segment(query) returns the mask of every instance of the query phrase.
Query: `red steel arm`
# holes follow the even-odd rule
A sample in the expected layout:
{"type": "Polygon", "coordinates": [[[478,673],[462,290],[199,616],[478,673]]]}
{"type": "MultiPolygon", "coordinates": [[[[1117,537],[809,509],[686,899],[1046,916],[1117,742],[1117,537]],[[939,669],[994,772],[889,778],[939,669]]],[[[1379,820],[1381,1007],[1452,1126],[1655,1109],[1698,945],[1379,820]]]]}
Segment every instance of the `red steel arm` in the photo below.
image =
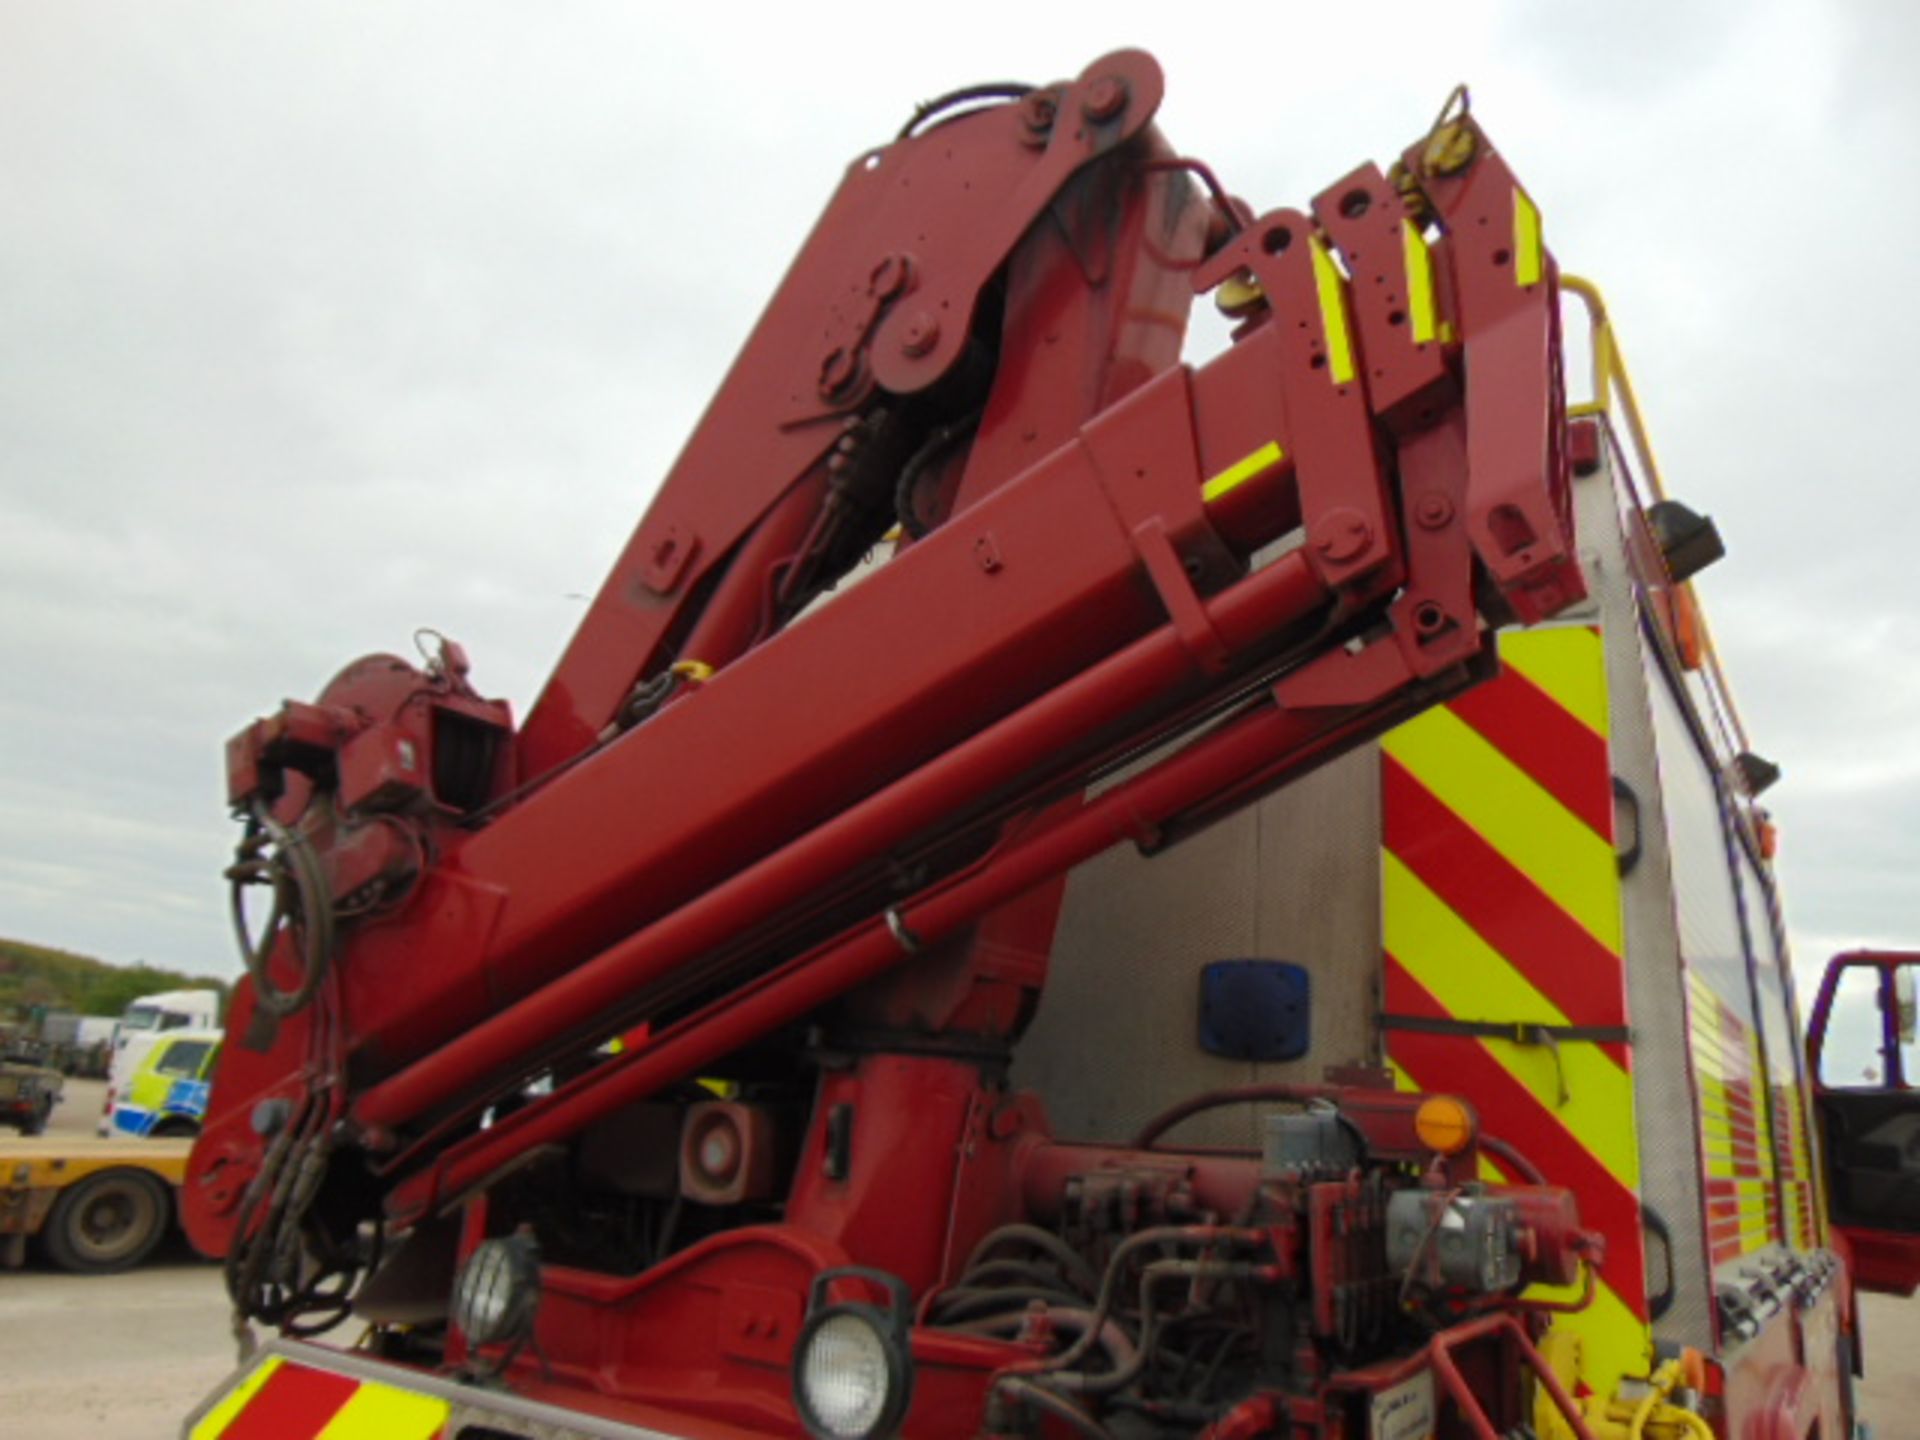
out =
{"type": "MultiPolygon", "coordinates": [[[[1081,168],[1140,136],[1158,107],[1163,84],[1158,65],[1140,52],[1121,52],[1100,60],[1048,101],[1063,123],[1036,124],[1037,105],[1002,106],[855,160],[600,592],[524,725],[516,745],[522,776],[542,775],[594,743],[637,681],[674,657],[675,634],[696,606],[722,611],[728,596],[704,597],[709,588],[758,590],[764,582],[740,551],[794,486],[822,466],[843,434],[839,421],[858,413],[880,387],[895,395],[920,393],[949,375],[964,357],[980,297],[1022,236],[1081,168]],[[1118,93],[1121,108],[1097,124],[1087,116],[1118,93]]],[[[691,657],[716,666],[734,657],[708,645],[691,657]]]]}
{"type": "Polygon", "coordinates": [[[1302,211],[1228,214],[1198,196],[1149,122],[1161,91],[1152,60],[1122,51],[1070,83],[938,123],[855,162],[518,735],[466,685],[464,656],[421,672],[385,656],[353,668],[313,706],[242,732],[229,753],[233,801],[323,870],[263,948],[260,975],[289,992],[296,970],[331,966],[305,1010],[243,982],[184,1210],[201,1248],[226,1249],[267,1146],[250,1121],[264,1101],[323,1096],[330,1136],[393,1219],[412,1221],[554,1140],[773,1032],[946,942],[1118,839],[1163,845],[1488,673],[1491,624],[1552,613],[1581,594],[1567,526],[1553,265],[1525,220],[1532,205],[1468,120],[1479,158],[1399,187],[1365,166],[1302,211]],[[1187,298],[1232,282],[1247,294],[1232,347],[1198,370],[1176,364],[1187,298]],[[471,1117],[527,1077],[644,1023],[629,1048],[481,1132],[471,1117]],[[893,521],[896,502],[931,528],[833,603],[801,613],[893,521]],[[1120,766],[1182,736],[1187,746],[1118,784],[1120,766]]]}

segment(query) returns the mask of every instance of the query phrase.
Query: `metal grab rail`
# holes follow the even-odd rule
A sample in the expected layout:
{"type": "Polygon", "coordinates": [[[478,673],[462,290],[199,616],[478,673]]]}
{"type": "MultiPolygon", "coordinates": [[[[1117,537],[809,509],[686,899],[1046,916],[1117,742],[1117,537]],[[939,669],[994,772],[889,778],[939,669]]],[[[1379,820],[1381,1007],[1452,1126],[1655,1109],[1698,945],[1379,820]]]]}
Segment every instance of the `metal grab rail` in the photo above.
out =
{"type": "MultiPolygon", "coordinates": [[[[1618,395],[1620,416],[1632,445],[1634,465],[1628,468],[1629,485],[1637,492],[1636,470],[1641,474],[1653,502],[1668,499],[1633,383],[1602,293],[1592,281],[1562,273],[1560,289],[1578,297],[1588,312],[1592,399],[1568,406],[1569,417],[1597,416],[1614,432],[1614,395],[1618,395]]],[[[1711,700],[1729,734],[1730,756],[1752,748],[1704,610],[1688,581],[1684,586],[1693,602],[1693,608],[1699,623],[1702,653],[1711,700]]]]}
{"type": "Polygon", "coordinates": [[[1514,1315],[1503,1311],[1479,1317],[1450,1327],[1433,1336],[1424,1348],[1396,1364],[1329,1378],[1330,1391],[1373,1391],[1397,1384],[1430,1369],[1476,1440],[1502,1440],[1481,1401],[1453,1358],[1453,1350],[1490,1338],[1503,1338],[1513,1344],[1523,1365],[1531,1371],[1573,1440],[1597,1440],[1579,1403],[1572,1397],[1514,1315]]]}

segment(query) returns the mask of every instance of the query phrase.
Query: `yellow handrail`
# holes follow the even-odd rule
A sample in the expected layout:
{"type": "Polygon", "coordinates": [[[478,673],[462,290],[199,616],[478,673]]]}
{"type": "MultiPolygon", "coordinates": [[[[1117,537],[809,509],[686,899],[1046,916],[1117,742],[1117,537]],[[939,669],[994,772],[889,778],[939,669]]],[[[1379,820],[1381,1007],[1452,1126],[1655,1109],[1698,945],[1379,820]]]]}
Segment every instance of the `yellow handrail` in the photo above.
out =
{"type": "Polygon", "coordinates": [[[1603,296],[1595,284],[1581,277],[1562,274],[1559,285],[1580,298],[1588,312],[1594,396],[1589,403],[1572,407],[1572,413],[1612,415],[1611,392],[1617,390],[1621,400],[1621,408],[1651,495],[1656,502],[1667,498],[1623,353],[1614,334],[1603,296]]]}
{"type": "MultiPolygon", "coordinates": [[[[1592,400],[1568,407],[1570,415],[1598,415],[1611,423],[1614,415],[1613,395],[1619,395],[1621,417],[1632,441],[1638,466],[1654,502],[1667,498],[1633,384],[1601,293],[1595,283],[1574,275],[1561,274],[1560,287],[1580,298],[1588,314],[1593,392],[1592,400]]],[[[1738,751],[1751,749],[1734,695],[1723,668],[1704,609],[1694,597],[1694,609],[1699,620],[1703,659],[1738,751]]]]}

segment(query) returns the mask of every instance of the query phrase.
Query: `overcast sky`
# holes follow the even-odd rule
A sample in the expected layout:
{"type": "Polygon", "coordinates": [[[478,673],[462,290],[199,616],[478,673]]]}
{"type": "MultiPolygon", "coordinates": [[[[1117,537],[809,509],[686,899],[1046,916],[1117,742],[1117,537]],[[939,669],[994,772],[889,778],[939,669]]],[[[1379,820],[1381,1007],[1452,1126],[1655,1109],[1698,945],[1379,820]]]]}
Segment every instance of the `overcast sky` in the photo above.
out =
{"type": "Polygon", "coordinates": [[[525,708],[848,159],[892,133],[915,100],[974,80],[1060,78],[1125,43],[1153,49],[1169,74],[1162,128],[1259,208],[1303,202],[1361,159],[1388,160],[1421,132],[1456,79],[1530,187],[1562,265],[1604,284],[1636,370],[1671,488],[1717,519],[1731,554],[1701,585],[1757,744],[1786,770],[1770,801],[1783,829],[1781,870],[1802,970],[1843,943],[1920,941],[1920,618],[1914,461],[1920,342],[1920,12],[1900,3],[1286,5],[1245,8],[874,5],[752,7],[459,3],[0,3],[0,935],[208,973],[236,970],[219,878],[234,832],[222,809],[221,742],[251,717],[315,692],[345,661],[434,625],[469,646],[480,686],[525,708]]]}

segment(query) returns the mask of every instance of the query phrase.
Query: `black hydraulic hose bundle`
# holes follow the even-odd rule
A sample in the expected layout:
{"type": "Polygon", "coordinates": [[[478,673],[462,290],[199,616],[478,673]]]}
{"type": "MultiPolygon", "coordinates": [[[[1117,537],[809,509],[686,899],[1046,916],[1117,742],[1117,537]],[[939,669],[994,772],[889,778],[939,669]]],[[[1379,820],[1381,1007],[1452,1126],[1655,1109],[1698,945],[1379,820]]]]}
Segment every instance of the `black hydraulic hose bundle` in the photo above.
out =
{"type": "Polygon", "coordinates": [[[1195,1314],[1162,1317],[1155,1307],[1155,1293],[1167,1280],[1245,1279],[1252,1262],[1220,1258],[1223,1248],[1244,1250],[1266,1242],[1261,1231],[1219,1226],[1159,1226],[1135,1232],[1115,1244],[1096,1283],[1092,1265],[1059,1236],[1036,1226],[1015,1224],[993,1231],[976,1246],[954,1285],[930,1299],[927,1309],[930,1324],[977,1334],[1013,1336],[1030,1324],[1033,1305],[1044,1305],[1047,1323],[1073,1335],[1062,1350],[1042,1360],[1010,1366],[996,1376],[990,1388],[989,1428],[1007,1405],[1039,1410],[1093,1440],[1110,1440],[1109,1433],[1080,1399],[1097,1396],[1104,1405],[1133,1403],[1148,1410],[1166,1403],[1132,1395],[1136,1387],[1149,1380],[1157,1362],[1178,1361],[1178,1382],[1198,1370],[1199,1382],[1192,1394],[1205,1394],[1227,1356],[1250,1332],[1221,1318],[1195,1314]],[[1209,1333],[1168,1351],[1168,1332],[1175,1326],[1206,1319],[1226,1330],[1216,1342],[1209,1333]],[[1139,1271],[1137,1313],[1122,1317],[1120,1301],[1137,1258],[1149,1257],[1139,1271]],[[1084,1367],[1097,1350],[1105,1354],[1105,1365],[1084,1367]],[[1197,1249],[1198,1257],[1177,1258],[1168,1251],[1197,1249]]]}
{"type": "Polygon", "coordinates": [[[322,866],[307,838],[280,825],[265,802],[255,802],[228,872],[232,920],[241,953],[254,986],[256,1008],[281,1019],[298,1012],[311,1001],[328,972],[334,947],[334,901],[322,866]],[[301,964],[299,983],[291,990],[281,990],[269,971],[282,928],[293,936],[301,964]],[[247,888],[264,884],[272,888],[273,905],[257,936],[253,935],[244,909],[247,888]]]}

